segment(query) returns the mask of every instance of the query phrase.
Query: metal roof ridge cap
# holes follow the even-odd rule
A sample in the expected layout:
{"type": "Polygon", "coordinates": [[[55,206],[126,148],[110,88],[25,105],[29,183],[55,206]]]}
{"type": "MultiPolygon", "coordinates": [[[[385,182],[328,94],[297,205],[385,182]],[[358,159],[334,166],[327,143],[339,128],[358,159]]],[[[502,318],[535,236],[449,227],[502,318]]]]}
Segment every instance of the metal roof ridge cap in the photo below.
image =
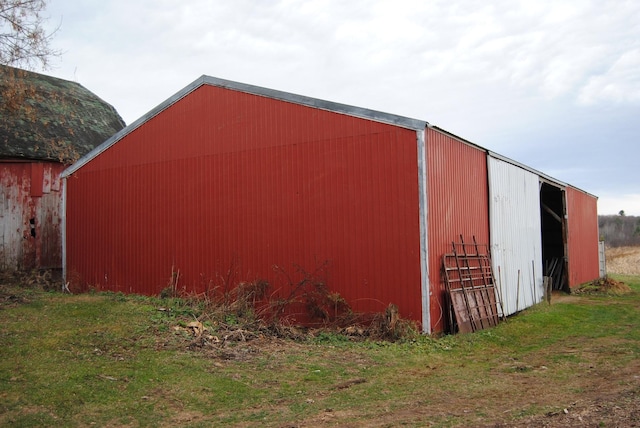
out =
{"type": "Polygon", "coordinates": [[[533,173],[540,177],[557,184],[561,186],[568,187],[566,186],[574,187],[567,183],[553,177],[540,171],[505,156],[495,152],[488,150],[487,152],[489,156],[493,157],[511,164],[533,173]]]}
{"type": "Polygon", "coordinates": [[[457,140],[462,143],[481,151],[488,153],[489,151],[488,149],[478,144],[464,138],[447,130],[436,125],[428,124],[428,126],[434,130],[445,134],[457,140]]]}
{"type": "Polygon", "coordinates": [[[351,105],[321,99],[279,90],[204,75],[203,78],[204,83],[224,88],[266,97],[279,100],[335,112],[403,127],[415,130],[425,130],[429,122],[426,121],[351,105]]]}
{"type": "Polygon", "coordinates": [[[61,175],[61,178],[66,178],[84,166],[100,154],[105,151],[127,135],[135,130],[143,124],[151,119],[205,83],[205,75],[203,75],[191,83],[180,90],[127,126],[116,133],[111,137],[79,159],[73,164],[64,170],[61,175]]]}
{"type": "Polygon", "coordinates": [[[596,199],[600,199],[599,198],[598,196],[591,193],[575,186],[570,184],[568,184],[567,187],[569,187],[575,190],[592,197],[596,199]]]}

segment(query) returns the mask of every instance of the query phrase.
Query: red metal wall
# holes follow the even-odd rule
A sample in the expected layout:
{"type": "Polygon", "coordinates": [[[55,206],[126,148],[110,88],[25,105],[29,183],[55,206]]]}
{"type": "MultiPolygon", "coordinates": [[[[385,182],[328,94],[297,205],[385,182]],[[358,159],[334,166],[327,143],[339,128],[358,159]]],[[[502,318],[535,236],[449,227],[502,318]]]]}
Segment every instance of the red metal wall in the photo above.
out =
{"type": "Polygon", "coordinates": [[[382,311],[391,302],[397,304],[403,317],[421,320],[417,154],[416,131],[213,86],[205,84],[124,137],[67,179],[67,277],[79,288],[93,286],[117,291],[156,294],[166,287],[173,268],[181,270],[179,286],[199,293],[233,267],[237,281],[263,278],[286,288],[281,277],[274,272],[275,264],[292,274],[296,264],[310,271],[327,260],[329,288],[342,294],[357,312],[382,311]]]}
{"type": "Polygon", "coordinates": [[[574,287],[599,277],[598,230],[597,205],[597,198],[569,186],[566,189],[567,206],[568,258],[569,286],[574,287]]]}
{"type": "Polygon", "coordinates": [[[8,269],[61,268],[61,219],[60,214],[61,206],[60,175],[64,167],[62,164],[50,162],[24,162],[6,161],[0,163],[0,180],[1,184],[0,205],[0,269],[8,269]]]}
{"type": "Polygon", "coordinates": [[[479,244],[489,244],[489,220],[487,166],[486,153],[433,128],[428,128],[426,141],[428,205],[428,253],[429,277],[431,293],[430,300],[431,326],[433,331],[442,331],[445,327],[446,318],[444,294],[445,289],[441,273],[442,263],[442,255],[452,251],[452,241],[459,242],[461,233],[466,242],[471,242],[474,235],[479,244]]]}

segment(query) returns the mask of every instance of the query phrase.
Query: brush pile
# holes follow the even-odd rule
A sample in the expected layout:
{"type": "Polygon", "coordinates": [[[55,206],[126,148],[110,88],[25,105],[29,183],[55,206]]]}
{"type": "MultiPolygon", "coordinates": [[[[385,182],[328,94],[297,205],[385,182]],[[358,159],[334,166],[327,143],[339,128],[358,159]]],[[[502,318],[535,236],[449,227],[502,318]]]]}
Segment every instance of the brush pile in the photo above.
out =
{"type": "Polygon", "coordinates": [[[623,295],[632,292],[632,289],[625,283],[605,276],[582,286],[572,291],[575,294],[592,294],[615,295],[623,295]]]}

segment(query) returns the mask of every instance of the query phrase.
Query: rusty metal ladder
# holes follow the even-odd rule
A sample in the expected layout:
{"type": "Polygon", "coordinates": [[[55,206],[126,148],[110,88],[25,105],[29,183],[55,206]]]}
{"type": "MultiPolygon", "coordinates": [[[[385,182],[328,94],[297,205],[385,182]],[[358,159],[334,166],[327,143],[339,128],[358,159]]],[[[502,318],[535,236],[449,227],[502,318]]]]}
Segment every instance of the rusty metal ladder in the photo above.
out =
{"type": "Polygon", "coordinates": [[[465,243],[462,235],[460,235],[460,243],[452,242],[452,254],[443,254],[443,271],[448,300],[449,314],[449,321],[452,332],[456,323],[460,332],[472,332],[495,326],[499,323],[497,307],[498,302],[502,303],[496,288],[491,266],[490,252],[487,245],[485,254],[480,253],[480,247],[474,235],[472,244],[465,243]],[[467,250],[472,246],[473,252],[467,250]]]}

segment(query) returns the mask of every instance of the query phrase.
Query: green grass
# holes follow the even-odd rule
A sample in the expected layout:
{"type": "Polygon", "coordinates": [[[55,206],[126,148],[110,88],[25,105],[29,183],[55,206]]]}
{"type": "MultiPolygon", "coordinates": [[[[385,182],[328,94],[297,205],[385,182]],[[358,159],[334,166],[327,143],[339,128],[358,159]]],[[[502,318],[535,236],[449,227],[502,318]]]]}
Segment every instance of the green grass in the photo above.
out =
{"type": "Polygon", "coordinates": [[[562,409],[580,397],[595,393],[589,382],[608,376],[614,389],[629,387],[625,373],[631,370],[640,353],[640,277],[616,277],[630,285],[634,293],[620,296],[579,296],[564,303],[540,304],[486,332],[439,338],[419,337],[403,342],[355,342],[337,334],[323,333],[305,342],[262,339],[251,342],[230,343],[224,348],[188,350],[189,336],[173,327],[189,322],[201,312],[174,299],[163,300],[115,294],[66,295],[25,290],[10,290],[27,297],[28,302],[0,308],[0,425],[23,426],[212,426],[216,425],[279,426],[304,423],[309,424],[360,425],[374,420],[378,426],[417,425],[444,426],[473,425],[485,421],[507,422],[562,409]]]}

